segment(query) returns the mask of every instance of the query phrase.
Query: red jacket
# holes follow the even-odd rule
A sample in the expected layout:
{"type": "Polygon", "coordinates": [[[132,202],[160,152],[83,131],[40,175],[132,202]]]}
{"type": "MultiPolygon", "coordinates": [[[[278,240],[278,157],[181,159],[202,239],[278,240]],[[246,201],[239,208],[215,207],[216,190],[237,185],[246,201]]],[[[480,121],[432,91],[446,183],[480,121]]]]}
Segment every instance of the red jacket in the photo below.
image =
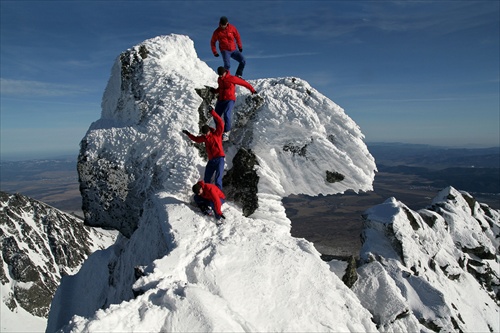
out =
{"type": "Polygon", "coordinates": [[[221,207],[222,203],[221,203],[220,199],[225,199],[225,195],[224,194],[216,185],[210,184],[205,183],[202,179],[198,183],[200,184],[203,190],[201,197],[210,201],[214,203],[215,212],[218,216],[222,215],[221,207]]]}
{"type": "Polygon", "coordinates": [[[210,131],[205,135],[195,136],[189,133],[187,134],[189,138],[195,142],[200,143],[205,143],[205,146],[209,161],[218,157],[224,157],[225,155],[223,150],[222,137],[224,126],[223,120],[220,117],[214,110],[211,110],[211,113],[216,123],[216,129],[210,127],[210,131]]]}
{"type": "Polygon", "coordinates": [[[231,75],[228,70],[224,76],[219,76],[218,81],[218,88],[214,91],[219,94],[218,96],[218,100],[236,100],[235,89],[235,85],[237,84],[244,87],[248,89],[253,93],[256,92],[252,85],[240,78],[235,76],[231,75]]]}
{"type": "Polygon", "coordinates": [[[219,49],[222,53],[222,51],[233,51],[236,49],[235,40],[239,48],[242,48],[241,38],[237,29],[232,25],[228,23],[227,27],[225,29],[218,27],[213,33],[211,40],[211,48],[213,53],[217,54],[216,46],[216,42],[219,41],[219,49]]]}

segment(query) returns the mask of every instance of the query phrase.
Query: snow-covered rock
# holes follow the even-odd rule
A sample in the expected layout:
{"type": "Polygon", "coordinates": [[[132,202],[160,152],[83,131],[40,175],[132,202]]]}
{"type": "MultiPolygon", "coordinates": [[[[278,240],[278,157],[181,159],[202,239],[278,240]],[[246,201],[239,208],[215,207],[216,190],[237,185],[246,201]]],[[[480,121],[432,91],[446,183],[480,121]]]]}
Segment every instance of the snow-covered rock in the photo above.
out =
{"type": "MultiPolygon", "coordinates": [[[[200,95],[206,86],[216,87],[217,74],[197,57],[192,40],[185,36],[169,35],[154,38],[122,53],[115,62],[103,98],[101,119],[92,124],[82,142],[78,165],[85,218],[88,225],[113,227],[129,238],[137,227],[144,203],[153,193],[166,192],[173,196],[185,198],[189,188],[201,177],[206,162],[203,156],[181,132],[183,128],[197,134],[201,125],[206,122],[207,102],[200,95]]],[[[302,193],[311,195],[340,193],[346,190],[371,190],[375,169],[374,159],[368,152],[359,128],[344,112],[341,108],[303,81],[295,78],[281,78],[250,81],[264,101],[257,106],[247,89],[238,86],[238,96],[234,111],[235,128],[232,133],[234,144],[226,148],[227,170],[231,169],[234,157],[240,148],[251,152],[258,160],[255,170],[259,179],[256,192],[258,201],[253,210],[266,202],[265,196],[283,197],[293,193],[302,193]]]]}
{"type": "Polygon", "coordinates": [[[364,242],[361,252],[362,266],[358,268],[359,278],[353,288],[365,307],[370,310],[381,332],[416,331],[419,323],[428,329],[435,331],[498,332],[500,328],[499,290],[500,284],[499,255],[500,212],[478,203],[467,193],[448,187],[439,193],[428,208],[415,212],[394,198],[367,210],[363,236],[364,242]]]}
{"type": "Polygon", "coordinates": [[[349,190],[371,190],[375,169],[374,159],[368,152],[359,128],[339,107],[304,81],[297,78],[262,79],[250,81],[260,96],[253,96],[244,88],[238,86],[231,143],[225,145],[227,173],[233,175],[224,180],[231,199],[222,207],[227,220],[218,228],[212,219],[201,216],[190,204],[191,186],[203,176],[205,164],[203,149],[192,144],[181,132],[184,128],[195,134],[207,120],[207,105],[215,102],[206,86],[216,87],[217,74],[197,57],[192,40],[185,36],[169,35],[150,39],[122,53],[115,62],[103,98],[101,119],[93,123],[82,141],[78,167],[84,204],[85,224],[116,228],[123,235],[112,248],[92,256],[77,275],[63,281],[53,301],[47,331],[51,332],[64,327],[64,331],[98,330],[113,331],[149,330],[154,331],[276,331],[280,330],[339,331],[358,331],[375,330],[369,313],[322,259],[311,243],[290,236],[291,223],[280,200],[290,194],[333,194],[349,190]],[[243,174],[252,174],[245,196],[240,193],[243,182],[237,180],[243,174]],[[252,166],[243,171],[233,169],[247,165],[247,160],[253,160],[252,166]]]}
{"type": "Polygon", "coordinates": [[[1,332],[28,331],[38,331],[45,329],[50,303],[62,277],[76,273],[86,258],[94,251],[110,246],[114,241],[116,232],[112,233],[104,232],[84,226],[81,219],[60,211],[43,203],[19,194],[10,194],[0,191],[0,237],[2,257],[2,268],[0,274],[2,297],[1,332]]]}
{"type": "Polygon", "coordinates": [[[78,273],[63,280],[54,297],[46,332],[201,331],[369,331],[498,331],[498,241],[500,213],[451,188],[443,190],[429,208],[415,212],[393,198],[367,211],[358,276],[349,276],[350,290],[341,280],[347,267],[354,274],[353,264],[325,263],[310,242],[290,236],[291,225],[281,201],[284,196],[301,193],[312,195],[371,190],[376,168],[359,129],[340,107],[299,78],[258,79],[250,82],[258,92],[258,97],[238,86],[231,143],[225,143],[226,169],[224,188],[230,199],[222,206],[226,221],[218,227],[212,217],[203,216],[190,203],[192,185],[203,176],[206,161],[203,147],[191,143],[181,132],[184,128],[195,134],[207,121],[207,106],[215,101],[208,87],[216,85],[216,72],[198,59],[192,42],[187,36],[169,35],[150,39],[122,53],[116,60],[103,98],[101,119],[92,124],[82,142],[78,165],[86,224],[119,230],[121,235],[114,245],[90,256],[78,273]]]}

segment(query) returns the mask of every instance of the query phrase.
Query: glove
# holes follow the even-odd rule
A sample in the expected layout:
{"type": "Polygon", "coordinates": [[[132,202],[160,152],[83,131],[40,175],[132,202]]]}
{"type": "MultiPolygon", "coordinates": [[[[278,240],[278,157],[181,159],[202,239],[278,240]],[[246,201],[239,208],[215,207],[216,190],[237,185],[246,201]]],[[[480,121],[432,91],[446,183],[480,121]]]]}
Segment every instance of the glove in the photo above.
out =
{"type": "Polygon", "coordinates": [[[237,48],[239,49],[239,52],[242,52],[243,51],[242,47],[237,48]]]}
{"type": "Polygon", "coordinates": [[[216,57],[219,57],[219,54],[218,53],[214,53],[215,58],[216,57]]]}
{"type": "Polygon", "coordinates": [[[183,133],[187,135],[190,133],[186,130],[182,130],[182,134],[183,133]]]}
{"type": "Polygon", "coordinates": [[[255,89],[252,93],[252,95],[257,94],[257,91],[255,89]]]}
{"type": "Polygon", "coordinates": [[[216,88],[210,87],[210,92],[215,93],[216,92],[216,88]]]}
{"type": "Polygon", "coordinates": [[[224,215],[222,214],[219,216],[223,219],[226,219],[224,215]]]}

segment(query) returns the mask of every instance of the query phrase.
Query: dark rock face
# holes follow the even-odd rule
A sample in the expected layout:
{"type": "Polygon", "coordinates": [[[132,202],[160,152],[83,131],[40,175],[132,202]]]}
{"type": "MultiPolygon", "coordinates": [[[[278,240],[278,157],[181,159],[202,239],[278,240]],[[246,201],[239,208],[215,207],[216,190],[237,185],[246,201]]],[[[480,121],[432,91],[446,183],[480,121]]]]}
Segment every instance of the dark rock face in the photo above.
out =
{"type": "MultiPolygon", "coordinates": [[[[118,230],[126,237],[130,237],[137,227],[137,223],[142,213],[142,204],[146,197],[146,193],[134,189],[143,187],[135,185],[143,181],[144,169],[135,168],[131,166],[125,167],[116,163],[112,152],[101,150],[96,157],[90,157],[86,154],[88,144],[84,138],[81,145],[77,168],[79,176],[80,190],[82,197],[82,207],[86,225],[95,227],[112,228],[118,230]]],[[[128,101],[132,99],[137,102],[143,100],[145,94],[140,83],[143,73],[143,59],[149,55],[146,46],[141,46],[138,50],[132,49],[122,53],[119,58],[121,65],[121,96],[116,105],[115,113],[121,113],[126,106],[128,101]]],[[[140,113],[136,122],[140,123],[146,116],[147,108],[138,102],[140,113]]]]}
{"type": "Polygon", "coordinates": [[[326,174],[325,178],[328,183],[333,183],[344,180],[345,178],[345,176],[340,173],[333,171],[326,170],[326,174]]]}
{"type": "MultiPolygon", "coordinates": [[[[307,146],[308,146],[310,142],[308,142],[300,146],[299,145],[295,145],[292,143],[288,143],[283,146],[283,151],[292,153],[295,157],[296,154],[298,156],[307,158],[307,146]]],[[[312,139],[311,137],[311,141],[312,143],[312,139]]]]}
{"type": "MultiPolygon", "coordinates": [[[[203,88],[196,89],[196,92],[203,100],[198,109],[199,122],[198,123],[200,133],[202,126],[209,123],[212,117],[210,113],[211,110],[216,101],[217,95],[212,91],[212,87],[206,86],[203,88]]],[[[208,156],[204,144],[191,142],[191,144],[197,148],[201,157],[205,160],[208,160],[208,156]]]]}
{"type": "Polygon", "coordinates": [[[251,150],[240,148],[233,159],[233,166],[226,174],[223,179],[223,184],[227,197],[230,198],[242,206],[243,214],[245,217],[251,215],[258,207],[258,201],[257,194],[259,178],[255,170],[255,166],[258,165],[256,157],[251,150]]]}
{"type": "Polygon", "coordinates": [[[357,265],[356,260],[354,256],[350,256],[348,260],[348,265],[346,269],[346,271],[343,277],[342,276],[342,280],[349,288],[353,288],[352,287],[357,280],[358,278],[357,269],[356,271],[357,265]]]}
{"type": "MultiPolygon", "coordinates": [[[[145,46],[141,46],[139,51],[131,50],[124,52],[120,55],[121,69],[122,76],[121,85],[121,90],[124,92],[130,92],[135,100],[140,100],[143,98],[144,94],[143,90],[140,84],[140,80],[136,80],[141,76],[137,74],[142,73],[143,69],[143,59],[147,57],[148,52],[145,46]]],[[[119,101],[119,105],[121,104],[119,101]]]]}
{"type": "Polygon", "coordinates": [[[11,284],[11,292],[7,295],[3,295],[3,302],[13,311],[19,306],[33,315],[41,317],[47,317],[52,299],[61,277],[71,273],[79,267],[91,252],[92,242],[90,236],[90,230],[84,226],[81,220],[35,200],[18,194],[11,195],[0,191],[0,232],[1,254],[5,269],[0,269],[0,282],[4,285],[11,284]]]}
{"type": "Polygon", "coordinates": [[[80,191],[82,195],[82,209],[84,213],[86,225],[96,227],[113,228],[120,231],[125,237],[130,237],[136,228],[138,219],[141,215],[140,203],[144,201],[144,193],[137,193],[133,190],[134,180],[134,175],[123,168],[115,164],[112,160],[103,154],[94,160],[90,160],[85,154],[85,143],[82,141],[82,146],[78,160],[78,169],[80,185],[80,191]],[[101,207],[101,209],[95,209],[95,207],[101,207]]]}

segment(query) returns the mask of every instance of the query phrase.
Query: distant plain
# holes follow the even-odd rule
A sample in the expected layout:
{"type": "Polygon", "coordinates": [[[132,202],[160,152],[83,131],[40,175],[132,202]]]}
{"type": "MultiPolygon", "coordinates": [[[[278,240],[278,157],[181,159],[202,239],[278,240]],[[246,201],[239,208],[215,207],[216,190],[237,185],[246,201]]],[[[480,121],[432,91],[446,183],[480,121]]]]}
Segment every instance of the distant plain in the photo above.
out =
{"type": "MultiPolygon", "coordinates": [[[[312,242],[321,254],[342,257],[359,254],[361,243],[360,236],[363,221],[362,215],[365,210],[383,202],[392,196],[415,211],[429,206],[439,190],[449,185],[468,192],[480,202],[486,204],[495,209],[500,209],[500,148],[482,149],[448,149],[430,146],[397,144],[368,144],[369,149],[376,160],[379,171],[375,175],[374,190],[366,193],[356,193],[349,191],[343,194],[313,197],[301,195],[293,195],[283,199],[286,212],[292,223],[291,233],[295,237],[304,238],[312,242]]],[[[66,158],[9,162],[3,160],[0,165],[0,190],[9,193],[19,193],[43,202],[63,211],[82,217],[81,202],[75,156],[66,158]]]]}

